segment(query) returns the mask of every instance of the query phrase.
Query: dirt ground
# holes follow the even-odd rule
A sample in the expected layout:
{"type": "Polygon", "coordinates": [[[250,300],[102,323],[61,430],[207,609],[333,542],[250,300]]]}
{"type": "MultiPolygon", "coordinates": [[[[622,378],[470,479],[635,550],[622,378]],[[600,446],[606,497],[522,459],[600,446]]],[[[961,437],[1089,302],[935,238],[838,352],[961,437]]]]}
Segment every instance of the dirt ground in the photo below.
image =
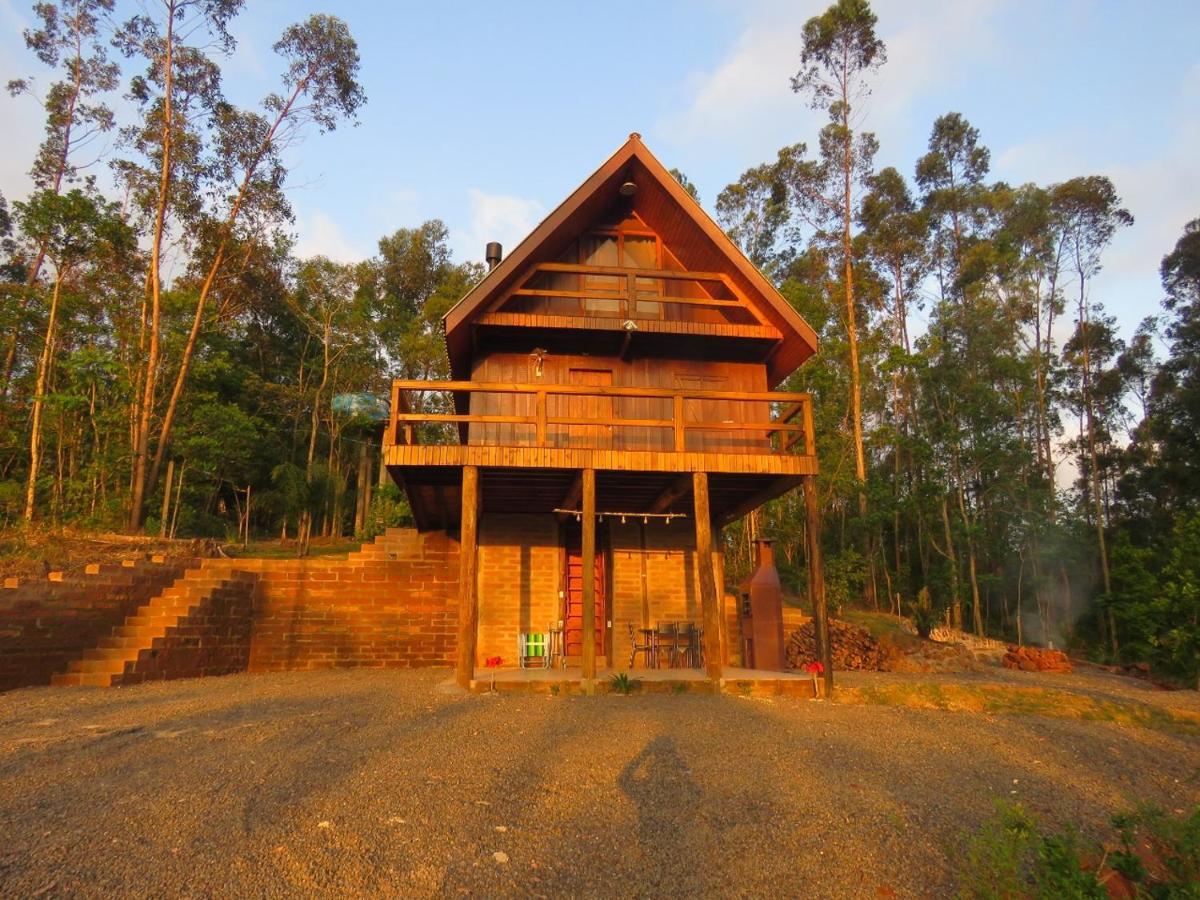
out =
{"type": "MultiPolygon", "coordinates": [[[[1174,811],[1200,802],[1200,740],[1194,733],[1047,717],[724,696],[674,695],[567,697],[540,695],[464,696],[446,685],[447,672],[347,671],[228,677],[110,689],[26,689],[0,695],[0,894],[7,896],[519,896],[942,896],[953,892],[965,834],[991,815],[996,799],[1019,800],[1049,825],[1073,824],[1099,838],[1111,813],[1149,801],[1174,811]]],[[[1106,680],[1075,675],[1074,688],[1125,701],[1106,680]]],[[[846,685],[871,685],[873,676],[857,673],[846,685]]]]}

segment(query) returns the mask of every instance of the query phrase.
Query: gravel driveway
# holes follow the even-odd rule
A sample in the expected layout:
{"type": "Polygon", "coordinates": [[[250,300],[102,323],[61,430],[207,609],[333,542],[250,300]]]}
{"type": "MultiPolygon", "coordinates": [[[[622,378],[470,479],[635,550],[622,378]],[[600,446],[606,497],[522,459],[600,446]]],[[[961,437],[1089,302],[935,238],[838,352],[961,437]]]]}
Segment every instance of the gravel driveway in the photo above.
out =
{"type": "Polygon", "coordinates": [[[597,895],[922,896],[950,894],[963,833],[991,814],[996,798],[1018,799],[1050,824],[1074,823],[1097,835],[1111,812],[1149,800],[1172,810],[1200,802],[1200,739],[1097,722],[723,696],[463,696],[445,686],[447,672],[346,671],[227,677],[104,690],[25,689],[0,696],[0,894],[7,896],[597,895]]]}

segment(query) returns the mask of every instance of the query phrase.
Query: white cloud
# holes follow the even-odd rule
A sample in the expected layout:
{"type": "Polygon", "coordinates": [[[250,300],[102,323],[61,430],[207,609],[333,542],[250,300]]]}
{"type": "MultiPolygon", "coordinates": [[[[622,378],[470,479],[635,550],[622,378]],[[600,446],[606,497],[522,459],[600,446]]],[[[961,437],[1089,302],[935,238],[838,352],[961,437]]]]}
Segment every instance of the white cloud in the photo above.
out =
{"type": "Polygon", "coordinates": [[[324,213],[319,211],[299,216],[297,220],[297,237],[295,252],[298,257],[303,258],[320,255],[340,263],[351,263],[361,261],[371,255],[371,248],[364,249],[355,245],[336,222],[324,213]]]}
{"type": "Polygon", "coordinates": [[[469,190],[470,210],[470,221],[457,240],[452,237],[459,259],[482,260],[486,244],[490,241],[500,241],[506,254],[513,249],[536,227],[545,216],[545,209],[538,200],[509,195],[492,194],[473,188],[469,190]]]}
{"type": "MultiPolygon", "coordinates": [[[[741,156],[752,151],[762,157],[798,135],[814,135],[824,123],[824,114],[808,109],[803,99],[791,92],[789,78],[799,70],[803,23],[826,6],[825,0],[752,7],[753,14],[727,56],[712,69],[695,73],[688,79],[684,108],[659,122],[659,130],[670,142],[685,145],[698,140],[730,148],[741,156]]],[[[870,128],[880,132],[907,125],[906,115],[915,96],[946,79],[969,59],[975,63],[995,50],[989,19],[998,5],[997,0],[965,0],[952,4],[914,4],[893,0],[877,4],[882,38],[888,47],[887,77],[876,79],[869,108],[870,128]]]]}

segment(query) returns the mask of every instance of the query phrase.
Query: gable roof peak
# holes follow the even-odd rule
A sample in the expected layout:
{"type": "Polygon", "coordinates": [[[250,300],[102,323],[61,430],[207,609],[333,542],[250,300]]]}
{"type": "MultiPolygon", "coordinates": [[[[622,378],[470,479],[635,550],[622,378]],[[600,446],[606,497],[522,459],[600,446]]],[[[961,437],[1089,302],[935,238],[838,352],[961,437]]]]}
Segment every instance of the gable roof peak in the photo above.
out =
{"type": "MultiPolygon", "coordinates": [[[[769,364],[769,381],[776,385],[816,350],[816,334],[789,303],[643,143],[637,131],[535,228],[442,318],[453,369],[458,373],[466,372],[467,334],[472,319],[526,271],[531,264],[550,261],[556,253],[556,245],[574,237],[612,203],[630,170],[649,178],[648,186],[657,195],[659,214],[673,216],[676,225],[697,236],[704,265],[688,265],[692,270],[727,270],[759,310],[781,331],[781,352],[772,353],[769,364]]],[[[637,191],[639,204],[645,191],[637,191]]],[[[668,235],[657,229],[666,243],[668,235]]]]}

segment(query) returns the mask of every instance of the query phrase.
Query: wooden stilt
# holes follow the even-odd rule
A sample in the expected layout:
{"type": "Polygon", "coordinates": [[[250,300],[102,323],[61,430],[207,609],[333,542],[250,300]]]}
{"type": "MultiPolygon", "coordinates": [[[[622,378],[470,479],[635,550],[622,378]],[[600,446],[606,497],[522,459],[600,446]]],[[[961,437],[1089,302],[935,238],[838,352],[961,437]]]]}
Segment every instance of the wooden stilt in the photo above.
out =
{"type": "Polygon", "coordinates": [[[831,698],[833,687],[833,668],[820,541],[820,517],[815,476],[803,476],[803,489],[806,512],[806,543],[809,574],[809,591],[812,607],[817,654],[824,669],[824,689],[826,698],[831,698]]]}
{"type": "Polygon", "coordinates": [[[479,498],[479,478],[478,467],[464,465],[461,496],[462,505],[460,547],[458,656],[457,663],[457,683],[464,688],[469,688],[474,674],[477,640],[478,608],[477,585],[477,545],[479,498]]]}
{"type": "Polygon", "coordinates": [[[595,469],[585,469],[582,474],[581,487],[582,513],[582,614],[583,618],[582,647],[582,676],[586,692],[594,683],[596,672],[596,628],[595,615],[596,603],[595,588],[596,530],[595,469]]]}
{"type": "Polygon", "coordinates": [[[729,666],[728,619],[728,614],[724,574],[725,564],[722,540],[719,529],[714,537],[715,545],[712,555],[714,575],[717,591],[720,629],[721,659],[723,666],[729,666]]]}
{"type": "Polygon", "coordinates": [[[696,555],[699,578],[704,632],[706,671],[715,688],[719,689],[723,671],[721,641],[720,607],[714,568],[712,564],[712,524],[710,512],[707,472],[696,472],[693,476],[693,489],[696,541],[696,555]]]}

